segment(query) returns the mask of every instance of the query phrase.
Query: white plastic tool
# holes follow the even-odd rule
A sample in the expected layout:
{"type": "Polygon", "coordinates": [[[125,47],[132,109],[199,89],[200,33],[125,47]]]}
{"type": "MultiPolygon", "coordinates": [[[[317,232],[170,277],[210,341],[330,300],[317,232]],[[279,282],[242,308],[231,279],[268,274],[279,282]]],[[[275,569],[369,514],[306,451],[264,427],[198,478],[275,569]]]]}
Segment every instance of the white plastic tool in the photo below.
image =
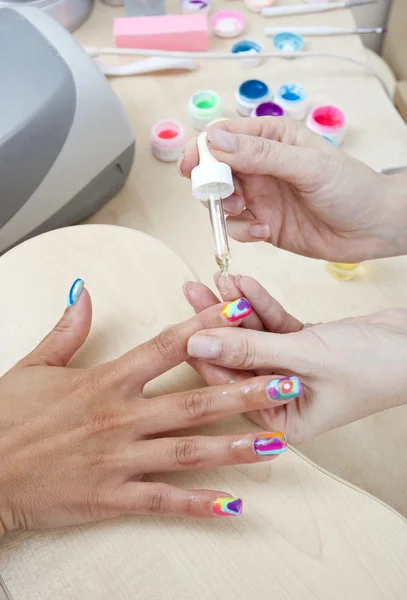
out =
{"type": "Polygon", "coordinates": [[[192,171],[191,175],[192,193],[194,197],[202,202],[207,202],[209,210],[215,247],[215,257],[216,261],[227,281],[227,275],[230,259],[230,253],[225,218],[222,204],[222,200],[230,196],[234,192],[234,188],[232,174],[230,167],[226,164],[218,161],[211,153],[207,145],[207,132],[203,132],[198,137],[197,146],[198,144],[199,164],[192,171]]]}
{"type": "Polygon", "coordinates": [[[191,175],[192,192],[194,197],[201,201],[208,201],[210,194],[214,195],[217,200],[224,199],[233,194],[234,188],[231,169],[228,165],[217,160],[210,151],[207,144],[207,132],[203,132],[198,137],[197,143],[199,156],[199,164],[192,170],[191,175]]]}
{"type": "Polygon", "coordinates": [[[324,12],[339,9],[354,8],[352,7],[376,3],[378,0],[359,0],[354,2],[352,1],[326,2],[311,4],[303,4],[272,7],[266,7],[262,9],[262,15],[271,17],[302,14],[324,12]]]}
{"type": "Polygon", "coordinates": [[[344,28],[340,27],[310,26],[296,26],[294,27],[266,27],[264,31],[266,36],[273,36],[279,33],[290,31],[291,32],[299,34],[303,36],[322,36],[345,35],[350,35],[374,33],[384,33],[384,29],[380,27],[376,28],[344,28]]]}
{"type": "Polygon", "coordinates": [[[95,57],[94,60],[101,72],[106,75],[115,76],[122,76],[135,75],[167,70],[187,70],[192,71],[198,68],[197,62],[188,58],[151,57],[136,62],[125,65],[118,65],[108,64],[95,57]]]}

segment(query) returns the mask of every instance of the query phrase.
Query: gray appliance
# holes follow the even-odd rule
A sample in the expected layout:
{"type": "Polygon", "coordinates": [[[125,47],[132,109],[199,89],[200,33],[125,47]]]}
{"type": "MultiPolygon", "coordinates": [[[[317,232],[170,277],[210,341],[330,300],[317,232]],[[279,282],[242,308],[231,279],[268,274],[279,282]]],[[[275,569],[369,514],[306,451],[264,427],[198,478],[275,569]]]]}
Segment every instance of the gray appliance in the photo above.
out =
{"type": "Polygon", "coordinates": [[[93,62],[65,29],[40,9],[23,6],[0,9],[0,253],[27,238],[46,231],[78,222],[96,211],[120,189],[130,172],[134,155],[134,137],[124,110],[108,82],[93,62]]]}

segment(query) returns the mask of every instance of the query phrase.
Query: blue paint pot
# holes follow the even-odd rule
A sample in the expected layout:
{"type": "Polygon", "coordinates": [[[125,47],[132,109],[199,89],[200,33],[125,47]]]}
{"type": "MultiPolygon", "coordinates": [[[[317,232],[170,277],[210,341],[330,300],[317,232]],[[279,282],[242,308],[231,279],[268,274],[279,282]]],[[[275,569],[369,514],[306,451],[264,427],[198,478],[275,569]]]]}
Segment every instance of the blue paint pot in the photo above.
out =
{"type": "Polygon", "coordinates": [[[248,40],[242,40],[235,43],[231,48],[231,53],[241,56],[247,56],[248,58],[243,59],[239,58],[237,62],[243,67],[254,67],[259,65],[261,61],[261,58],[255,56],[263,50],[262,46],[256,42],[248,40]]]}
{"type": "Polygon", "coordinates": [[[275,50],[288,53],[293,52],[299,52],[303,50],[305,42],[303,37],[299,34],[287,31],[279,33],[273,36],[272,42],[275,50]]]}
{"type": "Polygon", "coordinates": [[[296,83],[289,83],[283,85],[278,88],[275,94],[275,100],[284,110],[286,114],[298,120],[304,119],[308,111],[307,94],[304,87],[296,83]]]}
{"type": "Polygon", "coordinates": [[[267,102],[270,98],[270,91],[267,85],[263,81],[252,79],[242,83],[236,93],[236,105],[238,113],[243,116],[250,116],[254,108],[260,104],[267,102]]]}

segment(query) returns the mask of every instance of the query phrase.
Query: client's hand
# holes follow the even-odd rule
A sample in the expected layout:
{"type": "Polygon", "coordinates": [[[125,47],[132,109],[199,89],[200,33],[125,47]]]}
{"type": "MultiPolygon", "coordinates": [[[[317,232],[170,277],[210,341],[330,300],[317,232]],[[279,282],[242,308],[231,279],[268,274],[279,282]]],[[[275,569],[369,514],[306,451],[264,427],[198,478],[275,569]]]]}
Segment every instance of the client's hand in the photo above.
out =
{"type": "MultiPolygon", "coordinates": [[[[387,176],[377,173],[364,164],[335,148],[331,143],[298,122],[288,118],[265,117],[261,118],[242,118],[218,122],[208,129],[207,137],[213,156],[232,167],[235,181],[235,194],[223,202],[225,210],[229,211],[228,230],[231,237],[242,242],[253,242],[266,240],[279,247],[296,253],[321,259],[352,263],[368,259],[407,253],[407,179],[405,175],[387,176]]],[[[188,177],[198,162],[196,140],[192,139],[187,145],[183,159],[179,167],[181,173],[188,177]]]]}
{"type": "Polygon", "coordinates": [[[140,481],[144,474],[150,473],[212,468],[222,465],[257,462],[273,458],[286,449],[285,435],[278,433],[221,436],[155,437],[174,430],[205,424],[239,413],[268,406],[271,401],[267,392],[269,377],[259,377],[246,382],[165,395],[149,399],[143,397],[143,388],[147,382],[187,359],[187,341],[199,329],[238,325],[252,310],[246,300],[211,307],[199,315],[169,329],[114,361],[91,369],[66,368],[67,363],[87,339],[91,322],[91,299],[81,280],[76,280],[69,294],[69,307],[51,333],[28,355],[0,379],[0,533],[18,528],[39,529],[89,522],[124,514],[147,514],[201,517],[241,514],[242,501],[222,491],[182,489],[160,483],[140,481]]]}
{"type": "MultiPolygon", "coordinates": [[[[406,402],[407,372],[407,310],[401,309],[384,310],[374,314],[330,323],[304,326],[281,307],[258,282],[249,277],[230,277],[229,295],[246,295],[254,310],[242,326],[254,328],[225,329],[201,331],[189,338],[188,349],[192,365],[211,385],[240,380],[263,373],[273,375],[269,390],[271,405],[278,401],[276,407],[252,412],[248,415],[256,422],[266,428],[285,430],[289,442],[296,443],[308,440],[321,433],[406,402]],[[301,392],[298,376],[303,384],[301,392]]],[[[197,283],[188,283],[184,290],[187,298],[196,311],[206,309],[218,300],[205,285],[197,283]]]]}

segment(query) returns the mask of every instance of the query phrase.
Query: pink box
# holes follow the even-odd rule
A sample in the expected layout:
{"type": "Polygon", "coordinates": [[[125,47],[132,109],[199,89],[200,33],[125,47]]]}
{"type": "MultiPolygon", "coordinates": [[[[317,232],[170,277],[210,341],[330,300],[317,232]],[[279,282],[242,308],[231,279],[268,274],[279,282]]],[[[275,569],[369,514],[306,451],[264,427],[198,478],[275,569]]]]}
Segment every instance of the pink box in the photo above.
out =
{"type": "Polygon", "coordinates": [[[166,15],[142,17],[135,17],[115,18],[113,29],[116,47],[184,51],[202,51],[207,50],[209,45],[207,14],[183,14],[181,15],[166,15]]]}

